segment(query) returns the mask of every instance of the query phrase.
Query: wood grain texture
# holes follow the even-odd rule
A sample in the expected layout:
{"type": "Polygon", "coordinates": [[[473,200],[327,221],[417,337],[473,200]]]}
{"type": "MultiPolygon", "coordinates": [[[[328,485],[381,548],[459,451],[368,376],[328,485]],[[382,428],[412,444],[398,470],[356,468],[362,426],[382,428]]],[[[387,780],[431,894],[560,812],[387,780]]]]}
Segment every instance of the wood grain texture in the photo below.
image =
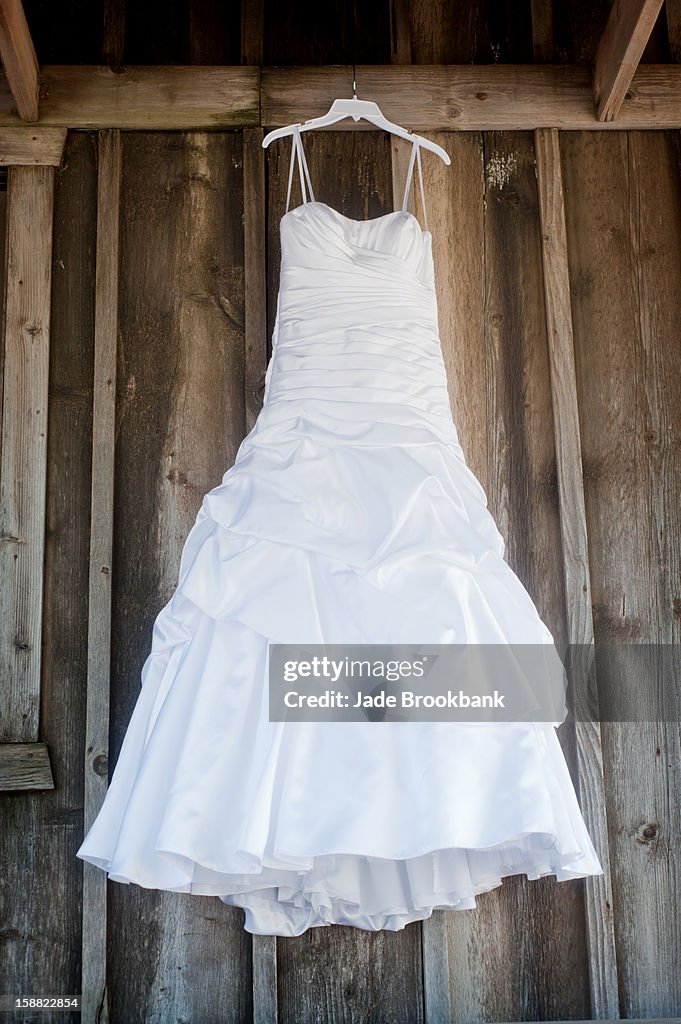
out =
{"type": "MultiPolygon", "coordinates": [[[[272,127],[324,114],[335,97],[347,92],[352,67],[272,67],[190,66],[129,68],[118,73],[106,66],[45,66],[42,71],[41,125],[80,128],[109,128],[169,130],[261,126],[272,127]]],[[[619,130],[627,128],[681,128],[681,70],[674,65],[639,65],[616,122],[600,121],[594,115],[592,93],[587,71],[580,67],[544,65],[470,65],[394,66],[357,65],[361,91],[376,100],[389,117],[418,131],[439,130],[475,131],[555,127],[564,129],[619,130]]],[[[0,84],[0,128],[21,125],[8,89],[0,84]]],[[[369,125],[338,125],[337,130],[374,131],[369,125]]]]}
{"type": "Polygon", "coordinates": [[[267,302],[266,277],[265,168],[265,152],[262,146],[263,131],[259,129],[244,129],[243,138],[244,204],[244,319],[245,341],[245,387],[246,429],[251,430],[262,404],[265,374],[267,366],[267,302]]]}
{"type": "Polygon", "coordinates": [[[390,23],[389,27],[390,37],[391,63],[399,65],[409,65],[412,61],[411,51],[410,0],[390,0],[389,7],[390,23]]]}
{"type": "Polygon", "coordinates": [[[21,0],[1,0],[0,5],[0,54],[8,85],[14,99],[18,116],[25,121],[37,121],[39,102],[39,74],[38,63],[33,43],[21,0]]]}
{"type": "MultiPolygon", "coordinates": [[[[681,126],[681,69],[671,65],[641,65],[637,70],[616,123],[596,120],[589,74],[585,68],[571,66],[498,64],[479,67],[468,65],[357,66],[357,75],[365,95],[370,95],[390,119],[420,132],[437,130],[462,131],[528,129],[543,127],[602,130],[629,128],[675,128],[681,126]]],[[[325,113],[335,97],[346,93],[349,68],[303,66],[294,68],[261,68],[261,124],[268,128],[300,121],[325,113]]],[[[334,129],[352,131],[376,131],[348,120],[346,129],[341,121],[334,129]]]]}
{"type": "Polygon", "coordinates": [[[666,28],[669,51],[670,60],[677,63],[681,62],[681,0],[666,0],[664,5],[663,16],[666,23],[666,28]]]}
{"type": "Polygon", "coordinates": [[[558,478],[568,640],[582,666],[577,676],[594,680],[594,690],[587,701],[581,687],[573,694],[580,804],[585,821],[605,874],[584,880],[589,953],[589,970],[592,1013],[596,1019],[619,1014],[619,1005],[612,888],[603,767],[600,715],[595,678],[586,671],[593,643],[591,592],[570,297],[570,285],[559,139],[556,129],[540,129],[534,134],[542,237],[543,273],[558,478]]]}
{"type": "Polygon", "coordinates": [[[554,48],[552,3],[548,0],[531,0],[532,40],[534,63],[546,62],[553,59],[554,48]]]}
{"type": "MultiPolygon", "coordinates": [[[[680,481],[678,396],[681,350],[679,342],[681,271],[675,257],[681,225],[678,140],[673,136],[648,132],[607,137],[576,133],[561,140],[566,196],[567,236],[571,275],[573,321],[596,644],[678,643],[681,553],[676,519],[680,481]]],[[[622,1016],[676,1015],[680,1003],[681,953],[678,920],[681,754],[678,680],[624,675],[604,659],[599,666],[599,696],[605,719],[602,728],[622,1016]],[[635,714],[643,695],[650,712],[644,723],[635,714]]]]}
{"type": "Polygon", "coordinates": [[[593,79],[593,92],[598,121],[613,121],[618,115],[662,6],[663,0],[615,0],[604,31],[596,51],[593,79]]]}
{"type": "Polygon", "coordinates": [[[278,1011],[277,950],[277,944],[278,940],[276,936],[252,935],[252,979],[253,1001],[253,1024],[276,1024],[279,1019],[278,1011]]]}
{"type": "MultiPolygon", "coordinates": [[[[94,377],[88,611],[88,668],[85,760],[84,832],[91,827],[105,799],[108,782],[112,567],[117,338],[118,332],[119,226],[121,163],[121,139],[118,130],[110,130],[99,134],[98,177],[94,377]]],[[[83,863],[82,1010],[85,1021],[108,1021],[108,997],[106,987],[107,897],[107,874],[94,865],[83,863]]]]}
{"type": "MultiPolygon", "coordinates": [[[[232,463],[245,432],[244,371],[244,254],[242,145],[237,133],[126,133],[123,137],[121,224],[120,324],[118,362],[114,560],[112,634],[111,764],[115,762],[140,689],[140,671],[149,652],[154,618],[176,589],[181,551],[207,491],[217,485],[232,463]]],[[[239,1022],[252,1017],[251,941],[243,929],[243,912],[212,897],[151,891],[135,886],[111,885],[110,889],[109,986],[112,1020],[165,1022],[169,1019],[239,1022]]]]}
{"type": "MultiPolygon", "coordinates": [[[[79,65],[43,65],[41,70],[40,126],[59,126],[96,129],[107,128],[176,130],[190,128],[219,128],[252,126],[258,124],[258,94],[259,68],[232,66],[169,66],[129,67],[117,70],[105,66],[79,65]]],[[[10,94],[0,88],[0,126],[12,126],[22,123],[13,112],[10,94]]]]}
{"type": "MultiPolygon", "coordinates": [[[[94,257],[96,206],[96,142],[85,133],[74,133],[67,141],[64,166],[55,172],[48,431],[40,733],[49,750],[55,785],[54,790],[5,796],[0,803],[0,859],[3,881],[0,887],[0,968],[2,992],[80,992],[82,862],[74,856],[83,835],[83,775],[87,657],[87,600],[92,411],[92,357],[94,326],[94,257]]],[[[80,1012],[61,1015],[70,1024],[80,1021],[80,1012]]]]}
{"type": "MultiPolygon", "coordinates": [[[[507,558],[530,592],[546,622],[560,641],[565,635],[558,501],[545,321],[541,289],[541,242],[531,137],[518,133],[481,136],[436,134],[430,137],[449,150],[456,175],[433,160],[426,169],[429,216],[433,218],[438,315],[453,415],[467,461],[485,488],[493,515],[507,541],[507,558]]],[[[452,1020],[548,1019],[562,1015],[587,1016],[589,1011],[583,901],[580,881],[562,882],[511,876],[497,889],[478,897],[478,909],[472,913],[444,912],[448,938],[448,974],[452,1020]]],[[[574,744],[561,732],[569,764],[574,764],[574,744]]]]}
{"type": "Polygon", "coordinates": [[[241,65],[259,65],[263,63],[264,29],[264,0],[242,0],[241,7],[241,29],[240,33],[241,49],[241,65]]]}
{"type": "Polygon", "coordinates": [[[27,742],[23,743],[0,743],[0,792],[53,789],[54,784],[47,745],[41,742],[27,742]]]}
{"type": "Polygon", "coordinates": [[[45,165],[58,166],[61,161],[67,132],[65,128],[15,128],[0,128],[0,167],[14,164],[25,165],[45,165]]]}
{"type": "Polygon", "coordinates": [[[118,67],[123,64],[125,44],[126,12],[126,5],[125,0],[103,0],[102,19],[102,63],[108,66],[118,67]]]}
{"type": "Polygon", "coordinates": [[[52,237],[54,171],[53,167],[13,167],[9,168],[6,240],[7,278],[4,332],[4,373],[0,483],[0,676],[7,681],[0,692],[0,741],[35,741],[39,739],[40,684],[41,664],[47,444],[52,237]]]}

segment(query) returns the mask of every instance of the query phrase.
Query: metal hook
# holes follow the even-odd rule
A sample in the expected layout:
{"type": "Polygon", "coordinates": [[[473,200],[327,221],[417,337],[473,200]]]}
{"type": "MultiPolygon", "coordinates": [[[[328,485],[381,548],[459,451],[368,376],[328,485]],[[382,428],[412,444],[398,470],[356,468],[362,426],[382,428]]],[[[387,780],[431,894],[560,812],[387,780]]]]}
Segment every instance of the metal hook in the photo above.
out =
{"type": "Polygon", "coordinates": [[[357,98],[356,81],[356,71],[355,64],[353,61],[353,98],[357,98]]]}

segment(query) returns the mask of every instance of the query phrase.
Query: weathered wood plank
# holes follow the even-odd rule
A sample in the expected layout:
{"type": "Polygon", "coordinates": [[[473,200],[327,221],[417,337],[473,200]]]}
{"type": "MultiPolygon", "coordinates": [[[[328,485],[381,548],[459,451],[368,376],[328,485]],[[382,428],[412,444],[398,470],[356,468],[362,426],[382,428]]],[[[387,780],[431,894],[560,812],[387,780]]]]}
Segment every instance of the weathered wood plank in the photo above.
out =
{"type": "MultiPolygon", "coordinates": [[[[677,381],[681,378],[681,268],[676,257],[681,226],[677,139],[651,132],[605,138],[588,133],[563,136],[561,143],[572,288],[572,306],[596,647],[600,644],[679,643],[678,581],[681,576],[681,548],[678,531],[668,526],[677,521],[681,471],[677,381]]],[[[678,679],[641,679],[639,673],[621,673],[604,658],[599,665],[599,698],[606,717],[602,725],[622,1017],[675,1014],[681,1001],[681,938],[678,925],[678,894],[681,888],[681,748],[678,679]],[[643,693],[651,718],[642,723],[636,713],[643,693]]]]}
{"type": "Polygon", "coordinates": [[[48,438],[40,733],[50,752],[55,789],[33,793],[18,793],[2,799],[0,841],[3,884],[0,888],[0,919],[3,923],[0,989],[8,993],[80,992],[81,896],[82,862],[74,856],[82,837],[83,771],[87,646],[87,579],[92,409],[92,360],[96,183],[96,145],[88,133],[72,133],[67,142],[64,165],[55,174],[48,438]],[[60,912],[45,912],[58,900],[60,912]]]}
{"type": "Polygon", "coordinates": [[[54,784],[47,745],[41,742],[26,742],[24,743],[0,743],[0,791],[54,789],[54,784]]]}
{"type": "MultiPolygon", "coordinates": [[[[121,161],[120,132],[114,130],[101,133],[99,140],[93,416],[88,621],[88,669],[86,721],[84,831],[90,828],[106,796],[108,776],[111,633],[111,600],[115,442],[116,368],[118,321],[119,227],[121,161]]],[[[83,876],[82,1010],[84,1021],[107,1021],[109,1016],[106,967],[107,923],[107,876],[100,868],[85,862],[83,876]]]]}
{"type": "Polygon", "coordinates": [[[596,114],[599,121],[613,121],[618,115],[662,6],[663,0],[615,0],[611,8],[607,24],[596,51],[593,78],[593,90],[596,114]]]}
{"type": "Polygon", "coordinates": [[[241,61],[242,65],[260,66],[263,62],[264,24],[264,0],[242,0],[241,7],[241,29],[240,33],[241,61]]]}
{"type": "Polygon", "coordinates": [[[118,67],[122,65],[124,60],[126,7],[125,0],[103,0],[102,55],[102,62],[108,66],[118,67]]]}
{"type": "Polygon", "coordinates": [[[244,229],[244,270],[245,389],[246,429],[251,430],[262,404],[264,389],[264,377],[267,365],[266,242],[265,207],[265,154],[262,146],[263,130],[259,128],[243,130],[244,229]]]}
{"type": "MultiPolygon", "coordinates": [[[[207,66],[133,67],[120,72],[101,66],[47,65],[41,69],[44,96],[41,100],[41,125],[80,128],[141,128],[161,130],[266,126],[270,127],[302,120],[325,112],[335,97],[346,92],[351,68],[325,67],[257,67],[207,66]]],[[[480,65],[357,66],[363,92],[376,100],[393,120],[410,125],[415,131],[442,130],[472,131],[556,127],[564,129],[619,130],[626,128],[681,128],[681,67],[662,64],[639,65],[616,123],[597,120],[593,108],[593,94],[587,70],[577,65],[480,65]]],[[[0,127],[20,126],[9,90],[0,83],[0,127]]],[[[375,131],[372,126],[351,122],[337,125],[338,130],[375,131]]]]}
{"type": "Polygon", "coordinates": [[[277,1024],[278,1020],[277,997],[277,940],[276,936],[253,935],[253,955],[252,959],[253,969],[253,1024],[277,1024]]]}
{"type": "Polygon", "coordinates": [[[554,50],[552,5],[550,0],[531,0],[532,41],[534,60],[538,63],[552,60],[554,50]]]}
{"type": "Polygon", "coordinates": [[[390,21],[389,25],[390,37],[391,64],[402,65],[409,65],[412,61],[411,50],[410,5],[409,0],[390,0],[389,9],[390,21]]]}
{"type": "MultiPolygon", "coordinates": [[[[542,235],[543,272],[558,478],[568,634],[569,643],[582,662],[583,679],[588,677],[586,664],[593,639],[590,578],[573,339],[562,175],[558,134],[555,129],[539,129],[534,136],[542,235]]],[[[600,718],[596,691],[587,707],[581,687],[574,693],[574,706],[580,802],[584,818],[605,874],[584,879],[588,936],[591,1009],[595,1019],[619,1014],[619,1006],[612,887],[605,795],[600,718]]]]}
{"type": "Polygon", "coordinates": [[[14,164],[27,165],[45,165],[58,166],[61,160],[67,133],[67,128],[0,128],[0,164],[5,166],[14,164]]]}
{"type": "MultiPolygon", "coordinates": [[[[424,166],[433,238],[440,329],[453,414],[467,461],[487,492],[491,511],[507,543],[507,558],[535,600],[539,610],[560,642],[565,634],[555,453],[551,432],[551,394],[541,284],[541,244],[531,136],[513,134],[478,136],[430,136],[450,152],[457,174],[433,160],[424,166]]],[[[584,1017],[590,1008],[585,974],[584,909],[580,883],[510,876],[497,889],[479,896],[476,912],[447,912],[449,998],[453,1021],[532,1019],[565,1014],[584,1017]],[[525,970],[528,964],[542,963],[541,972],[525,970]]],[[[568,735],[566,757],[573,760],[568,735]]]]}
{"type": "MultiPolygon", "coordinates": [[[[434,130],[466,131],[553,127],[566,129],[681,128],[681,68],[670,65],[639,65],[616,123],[596,120],[593,105],[593,96],[588,71],[583,67],[543,65],[487,65],[480,67],[468,65],[357,66],[363,92],[379,104],[388,117],[421,133],[434,130]]],[[[347,90],[348,68],[294,67],[262,68],[261,123],[268,128],[311,118],[326,112],[334,98],[347,90]]],[[[339,130],[375,130],[349,119],[333,127],[339,130]]]]}
{"type": "Polygon", "coordinates": [[[23,8],[21,0],[1,0],[0,5],[0,55],[10,91],[14,98],[18,115],[23,121],[34,121],[38,120],[39,91],[38,62],[23,8]]]}
{"type": "MultiPolygon", "coordinates": [[[[238,133],[124,133],[121,208],[121,254],[117,411],[111,719],[111,762],[116,759],[140,690],[140,670],[149,652],[154,618],[176,589],[182,547],[207,491],[218,483],[233,461],[245,429],[244,374],[244,257],[242,145],[238,133]]],[[[109,988],[112,1019],[158,1022],[179,1019],[239,1022],[252,1018],[251,942],[242,925],[243,913],[214,897],[167,893],[111,883],[109,887],[109,988]]]]}
{"type": "Polygon", "coordinates": [[[11,167],[8,172],[7,253],[7,281],[4,333],[5,346],[0,484],[0,675],[6,682],[0,692],[0,741],[35,741],[39,739],[40,688],[47,440],[54,167],[11,167]]]}
{"type": "Polygon", "coordinates": [[[664,16],[666,20],[666,31],[667,35],[669,52],[671,60],[677,63],[681,62],[681,0],[666,0],[664,7],[664,16]]]}
{"type": "MultiPolygon", "coordinates": [[[[675,1017],[666,1017],[662,1018],[626,1018],[627,1024],[681,1024],[681,1018],[675,1017]]],[[[559,1021],[553,1020],[536,1022],[536,1024],[595,1024],[593,1017],[585,1020],[565,1020],[559,1021]]],[[[612,1018],[599,1020],[599,1024],[621,1024],[621,1018],[612,1018]]],[[[498,1024],[518,1024],[518,1021],[505,1021],[498,1024]]]]}
{"type": "MultiPolygon", "coordinates": [[[[175,130],[189,128],[222,128],[258,125],[259,67],[232,66],[162,66],[128,67],[121,71],[104,66],[78,65],[43,65],[41,69],[40,126],[60,126],[97,129],[104,128],[175,130]]],[[[22,123],[13,111],[11,93],[0,85],[0,125],[13,126],[22,123]]]]}

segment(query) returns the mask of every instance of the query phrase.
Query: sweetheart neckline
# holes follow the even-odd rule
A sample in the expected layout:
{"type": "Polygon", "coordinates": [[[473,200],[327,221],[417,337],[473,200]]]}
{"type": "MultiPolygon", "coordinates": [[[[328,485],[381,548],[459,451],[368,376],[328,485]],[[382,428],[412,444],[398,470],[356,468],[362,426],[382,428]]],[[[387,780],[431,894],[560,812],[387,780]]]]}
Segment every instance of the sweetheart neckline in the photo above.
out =
{"type": "Polygon", "coordinates": [[[398,215],[405,215],[416,223],[423,237],[433,238],[431,232],[427,229],[422,228],[418,219],[410,210],[395,210],[379,216],[360,220],[349,217],[330,205],[322,201],[316,200],[308,200],[289,210],[282,216],[281,220],[299,210],[303,209],[307,206],[319,206],[323,207],[342,219],[350,223],[360,225],[374,223],[398,215]]]}

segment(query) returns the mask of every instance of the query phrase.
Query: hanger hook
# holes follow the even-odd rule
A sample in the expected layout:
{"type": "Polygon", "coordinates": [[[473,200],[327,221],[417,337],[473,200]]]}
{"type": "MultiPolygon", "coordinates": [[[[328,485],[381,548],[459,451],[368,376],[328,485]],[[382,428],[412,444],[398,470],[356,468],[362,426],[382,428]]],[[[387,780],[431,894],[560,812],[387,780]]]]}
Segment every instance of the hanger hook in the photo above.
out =
{"type": "Polygon", "coordinates": [[[354,61],[353,62],[353,98],[357,98],[356,79],[356,69],[354,61]]]}

